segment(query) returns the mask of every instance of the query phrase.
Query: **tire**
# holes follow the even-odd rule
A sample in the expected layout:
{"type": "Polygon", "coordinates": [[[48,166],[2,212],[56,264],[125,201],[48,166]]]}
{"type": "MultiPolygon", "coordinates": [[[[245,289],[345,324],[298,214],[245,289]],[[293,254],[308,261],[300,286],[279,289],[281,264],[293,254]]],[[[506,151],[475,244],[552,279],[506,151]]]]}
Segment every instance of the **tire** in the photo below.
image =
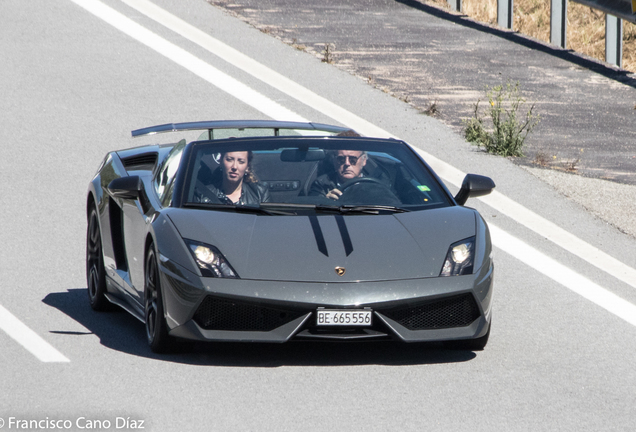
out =
{"type": "Polygon", "coordinates": [[[168,329],[165,317],[157,257],[154,247],[151,243],[146,256],[145,267],[145,285],[144,289],[145,319],[146,334],[148,343],[152,351],[156,353],[164,353],[172,351],[174,347],[174,343],[173,339],[168,333],[168,329]]]}
{"type": "Polygon", "coordinates": [[[87,287],[89,302],[93,310],[100,311],[112,310],[113,306],[106,297],[106,281],[100,228],[97,209],[93,206],[90,212],[88,220],[86,247],[86,267],[87,287]]]}

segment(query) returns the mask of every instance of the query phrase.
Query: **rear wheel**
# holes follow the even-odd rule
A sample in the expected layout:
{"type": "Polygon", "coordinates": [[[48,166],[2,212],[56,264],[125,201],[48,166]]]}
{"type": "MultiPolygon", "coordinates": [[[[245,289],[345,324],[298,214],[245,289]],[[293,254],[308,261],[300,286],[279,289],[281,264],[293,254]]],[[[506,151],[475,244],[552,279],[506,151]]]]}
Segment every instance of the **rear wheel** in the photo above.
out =
{"type": "Polygon", "coordinates": [[[86,248],[86,265],[87,287],[89,302],[93,309],[99,311],[112,310],[112,305],[105,296],[106,292],[106,281],[102,247],[101,235],[97,211],[94,206],[91,210],[88,220],[86,248]]]}
{"type": "Polygon", "coordinates": [[[145,273],[145,320],[146,332],[148,343],[153,352],[161,353],[170,351],[173,347],[173,340],[169,335],[165,317],[156,252],[153,245],[150,245],[146,258],[145,273]]]}

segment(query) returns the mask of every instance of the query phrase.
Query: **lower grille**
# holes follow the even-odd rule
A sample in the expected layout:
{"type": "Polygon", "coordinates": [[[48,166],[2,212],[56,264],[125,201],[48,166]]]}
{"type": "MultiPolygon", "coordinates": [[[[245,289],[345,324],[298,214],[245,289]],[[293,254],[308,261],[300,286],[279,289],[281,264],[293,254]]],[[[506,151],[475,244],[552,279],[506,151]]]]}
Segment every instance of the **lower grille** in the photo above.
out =
{"type": "Polygon", "coordinates": [[[449,297],[413,306],[403,307],[377,311],[410,330],[418,330],[451,328],[468,326],[470,324],[480,316],[479,309],[474,298],[470,293],[457,296],[449,297]]]}
{"type": "Polygon", "coordinates": [[[306,313],[295,310],[286,310],[282,308],[268,307],[208,296],[203,301],[197,310],[193,318],[198,325],[207,330],[252,331],[271,331],[296,319],[304,315],[306,313]]]}

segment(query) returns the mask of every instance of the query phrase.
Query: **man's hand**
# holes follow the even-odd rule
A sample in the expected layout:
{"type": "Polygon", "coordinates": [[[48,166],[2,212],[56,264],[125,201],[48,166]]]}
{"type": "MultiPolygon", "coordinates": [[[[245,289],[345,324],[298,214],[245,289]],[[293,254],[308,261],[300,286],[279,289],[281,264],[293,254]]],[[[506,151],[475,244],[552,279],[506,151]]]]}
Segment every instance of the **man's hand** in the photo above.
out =
{"type": "Polygon", "coordinates": [[[335,188],[331,190],[326,194],[327,199],[328,198],[334,200],[338,200],[342,193],[339,189],[335,188]]]}

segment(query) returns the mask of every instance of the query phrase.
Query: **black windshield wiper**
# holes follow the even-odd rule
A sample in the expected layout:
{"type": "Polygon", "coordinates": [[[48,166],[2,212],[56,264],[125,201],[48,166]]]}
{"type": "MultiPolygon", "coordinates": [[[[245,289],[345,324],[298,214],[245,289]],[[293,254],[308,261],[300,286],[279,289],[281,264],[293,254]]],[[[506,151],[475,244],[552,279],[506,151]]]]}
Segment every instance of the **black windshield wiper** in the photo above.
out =
{"type": "Polygon", "coordinates": [[[368,214],[377,215],[381,213],[397,213],[408,212],[409,210],[399,207],[382,205],[323,205],[284,203],[263,203],[260,205],[237,205],[214,203],[204,203],[186,202],[183,207],[210,210],[221,210],[270,215],[281,215],[286,216],[297,215],[299,211],[311,211],[344,214],[368,214]]]}
{"type": "Polygon", "coordinates": [[[264,208],[259,205],[233,205],[229,204],[207,203],[201,203],[187,202],[182,206],[190,208],[196,208],[208,210],[225,210],[249,213],[272,215],[295,215],[295,213],[291,212],[264,208]]]}
{"type": "Polygon", "coordinates": [[[351,212],[356,212],[378,214],[374,212],[385,212],[398,213],[409,212],[409,210],[402,208],[394,206],[380,205],[344,205],[340,207],[342,213],[351,212]]]}
{"type": "Polygon", "coordinates": [[[351,213],[374,214],[378,214],[381,212],[386,212],[397,213],[408,212],[409,210],[394,206],[378,205],[344,205],[340,206],[328,205],[315,205],[315,211],[335,212],[343,214],[351,213]]]}

